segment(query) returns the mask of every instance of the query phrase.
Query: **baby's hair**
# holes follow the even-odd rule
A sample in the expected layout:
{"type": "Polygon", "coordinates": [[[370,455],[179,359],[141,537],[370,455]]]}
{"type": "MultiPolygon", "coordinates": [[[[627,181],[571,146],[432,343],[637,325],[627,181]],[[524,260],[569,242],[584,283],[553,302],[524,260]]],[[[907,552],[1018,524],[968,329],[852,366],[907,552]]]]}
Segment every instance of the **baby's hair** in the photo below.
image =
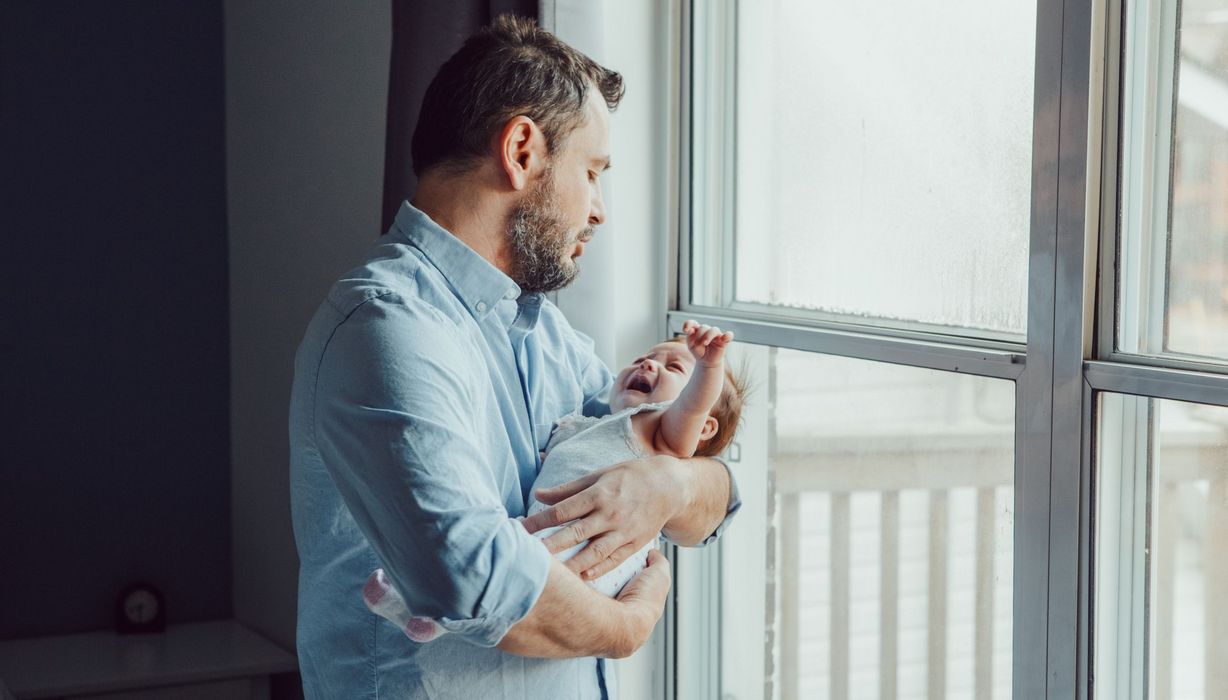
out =
{"type": "MultiPolygon", "coordinates": [[[[711,416],[718,421],[718,431],[709,439],[700,443],[695,453],[696,456],[715,457],[724,451],[732,441],[736,433],[743,407],[751,389],[748,368],[743,361],[736,370],[726,363],[724,368],[725,376],[720,396],[710,412],[711,416]]],[[[686,344],[686,335],[677,335],[666,341],[686,344]]]]}

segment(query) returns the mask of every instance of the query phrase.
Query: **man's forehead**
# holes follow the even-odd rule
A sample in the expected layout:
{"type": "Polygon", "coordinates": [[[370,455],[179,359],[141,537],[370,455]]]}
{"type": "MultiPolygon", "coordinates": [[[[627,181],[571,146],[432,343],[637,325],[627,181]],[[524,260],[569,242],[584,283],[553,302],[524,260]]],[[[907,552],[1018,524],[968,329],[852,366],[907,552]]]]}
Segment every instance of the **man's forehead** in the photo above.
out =
{"type": "Polygon", "coordinates": [[[586,116],[586,121],[590,121],[608,126],[610,119],[610,110],[598,86],[594,83],[590,81],[588,85],[584,108],[588,113],[586,116]]]}
{"type": "Polygon", "coordinates": [[[609,141],[610,112],[596,87],[591,85],[586,99],[585,116],[575,135],[578,139],[592,156],[609,158],[609,141]]]}

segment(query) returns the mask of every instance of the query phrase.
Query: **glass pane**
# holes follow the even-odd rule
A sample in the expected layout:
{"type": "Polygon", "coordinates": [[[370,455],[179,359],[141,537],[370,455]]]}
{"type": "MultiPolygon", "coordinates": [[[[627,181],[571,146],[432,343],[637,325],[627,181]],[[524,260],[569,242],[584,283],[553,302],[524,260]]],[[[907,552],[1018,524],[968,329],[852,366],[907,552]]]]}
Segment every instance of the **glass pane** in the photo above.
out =
{"type": "MultiPolygon", "coordinates": [[[[720,121],[724,113],[697,120],[697,129],[735,128],[732,193],[730,262],[723,266],[695,261],[696,303],[725,306],[768,305],[840,320],[906,327],[930,327],[966,335],[1022,337],[1025,330],[1032,142],[1035,2],[917,3],[906,2],[854,3],[830,1],[737,3],[735,94],[723,105],[702,101],[720,90],[700,91],[700,108],[736,113],[736,127],[720,121]],[[719,270],[724,284],[704,284],[719,270]]],[[[721,193],[697,193],[697,206],[726,207],[730,204],[721,193]]],[[[697,132],[697,150],[722,148],[722,143],[697,132]]],[[[712,228],[696,228],[697,247],[720,247],[706,239],[712,228]]],[[[714,177],[707,170],[696,174],[695,187],[710,187],[714,177]]],[[[706,169],[720,160],[697,153],[706,169]]]]}
{"type": "Polygon", "coordinates": [[[744,509],[722,543],[722,624],[721,669],[723,698],[1008,698],[1011,691],[1013,512],[1014,387],[1012,382],[784,350],[749,349],[760,385],[749,409],[733,466],[743,493],[744,509]]]}
{"type": "Polygon", "coordinates": [[[1127,31],[1124,85],[1121,227],[1119,269],[1118,348],[1125,352],[1156,355],[1167,354],[1206,360],[1228,361],[1228,0],[1185,0],[1179,3],[1141,4],[1131,16],[1127,31]]]}
{"type": "Polygon", "coordinates": [[[1095,590],[1095,696],[1104,700],[1158,698],[1219,700],[1228,696],[1228,532],[1228,408],[1110,394],[1101,396],[1098,425],[1097,512],[1095,590]]]}

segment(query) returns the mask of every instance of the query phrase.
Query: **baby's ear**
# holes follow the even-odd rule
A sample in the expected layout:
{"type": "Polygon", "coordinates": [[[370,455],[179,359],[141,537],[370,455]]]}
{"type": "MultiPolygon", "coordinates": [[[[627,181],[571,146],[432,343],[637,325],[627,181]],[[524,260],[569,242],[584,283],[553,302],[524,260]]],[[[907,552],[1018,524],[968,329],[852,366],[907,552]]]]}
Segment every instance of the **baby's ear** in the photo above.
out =
{"type": "Polygon", "coordinates": [[[700,434],[700,440],[705,441],[710,439],[716,435],[719,429],[719,422],[712,416],[710,415],[706,418],[700,434]]]}

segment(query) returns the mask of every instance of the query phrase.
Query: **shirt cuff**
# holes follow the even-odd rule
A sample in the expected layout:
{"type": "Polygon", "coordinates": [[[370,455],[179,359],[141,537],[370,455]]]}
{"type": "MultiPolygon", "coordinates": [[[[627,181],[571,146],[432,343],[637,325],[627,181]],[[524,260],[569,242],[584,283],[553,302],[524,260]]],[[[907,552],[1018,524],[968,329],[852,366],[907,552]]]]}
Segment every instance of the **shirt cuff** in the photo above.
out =
{"type": "MultiPolygon", "coordinates": [[[[702,548],[717,540],[728,526],[734,515],[740,508],[742,503],[738,486],[736,479],[732,471],[724,460],[719,458],[712,458],[723,466],[728,474],[730,486],[730,495],[725,516],[713,532],[702,541],[691,546],[697,548],[702,548]]],[[[678,544],[666,536],[665,539],[678,546],[678,544]]]]}
{"type": "Polygon", "coordinates": [[[494,545],[495,569],[500,574],[492,577],[486,589],[486,596],[494,600],[483,600],[483,615],[470,619],[456,619],[442,618],[437,621],[444,628],[476,646],[492,647],[498,644],[512,627],[527,615],[540,597],[546,585],[552,558],[546,546],[538,539],[527,532],[519,520],[510,518],[496,535],[494,545]]]}

